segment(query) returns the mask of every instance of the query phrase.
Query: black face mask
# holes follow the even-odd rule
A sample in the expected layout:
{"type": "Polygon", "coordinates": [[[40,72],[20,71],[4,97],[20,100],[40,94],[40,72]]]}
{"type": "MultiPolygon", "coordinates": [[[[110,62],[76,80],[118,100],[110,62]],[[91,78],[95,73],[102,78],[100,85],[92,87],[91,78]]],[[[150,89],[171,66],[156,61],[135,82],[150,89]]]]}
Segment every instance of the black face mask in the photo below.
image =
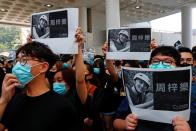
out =
{"type": "Polygon", "coordinates": [[[180,64],[180,67],[183,67],[192,66],[192,64],[182,63],[184,64],[180,64]]]}

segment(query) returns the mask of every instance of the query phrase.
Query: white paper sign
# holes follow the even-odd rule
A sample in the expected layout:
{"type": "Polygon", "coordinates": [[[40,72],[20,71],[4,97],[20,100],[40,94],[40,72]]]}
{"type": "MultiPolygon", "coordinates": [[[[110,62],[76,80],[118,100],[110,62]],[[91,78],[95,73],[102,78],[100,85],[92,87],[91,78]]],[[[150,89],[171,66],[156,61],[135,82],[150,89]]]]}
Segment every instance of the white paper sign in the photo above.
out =
{"type": "Polygon", "coordinates": [[[108,51],[106,55],[107,60],[108,59],[123,60],[149,60],[150,56],[150,52],[151,34],[151,28],[119,28],[115,29],[108,29],[108,51]]]}
{"type": "Polygon", "coordinates": [[[55,10],[44,12],[43,12],[32,14],[32,29],[31,29],[33,41],[38,41],[48,45],[55,53],[60,54],[77,54],[78,52],[78,47],[76,42],[75,44],[75,33],[78,26],[78,9],[76,8],[66,8],[64,9],[55,10]]]}
{"type": "Polygon", "coordinates": [[[123,81],[128,101],[129,101],[129,106],[133,114],[137,115],[139,119],[152,121],[166,123],[172,123],[173,118],[178,115],[184,117],[188,122],[190,115],[190,102],[191,86],[192,76],[191,67],[186,67],[171,69],[159,69],[159,70],[144,68],[143,69],[139,68],[133,68],[123,67],[122,70],[123,81]]]}

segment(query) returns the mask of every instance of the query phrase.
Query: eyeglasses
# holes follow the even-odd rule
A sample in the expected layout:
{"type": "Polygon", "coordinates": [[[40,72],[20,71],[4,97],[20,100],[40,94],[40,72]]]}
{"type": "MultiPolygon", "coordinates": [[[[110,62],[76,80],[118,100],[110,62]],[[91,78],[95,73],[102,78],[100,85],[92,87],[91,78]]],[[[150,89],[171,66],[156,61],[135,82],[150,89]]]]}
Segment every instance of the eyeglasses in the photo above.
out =
{"type": "Polygon", "coordinates": [[[35,57],[28,58],[27,56],[23,56],[19,58],[16,58],[15,62],[14,63],[16,64],[18,62],[23,66],[27,64],[27,61],[32,60],[40,62],[44,62],[43,61],[38,59],[39,58],[33,58],[35,57]]]}
{"type": "Polygon", "coordinates": [[[163,63],[161,64],[168,66],[168,65],[172,65],[173,63],[177,63],[175,61],[167,59],[165,60],[154,59],[154,61],[153,59],[151,63],[153,64],[157,64],[157,65],[161,62],[163,63]]]}

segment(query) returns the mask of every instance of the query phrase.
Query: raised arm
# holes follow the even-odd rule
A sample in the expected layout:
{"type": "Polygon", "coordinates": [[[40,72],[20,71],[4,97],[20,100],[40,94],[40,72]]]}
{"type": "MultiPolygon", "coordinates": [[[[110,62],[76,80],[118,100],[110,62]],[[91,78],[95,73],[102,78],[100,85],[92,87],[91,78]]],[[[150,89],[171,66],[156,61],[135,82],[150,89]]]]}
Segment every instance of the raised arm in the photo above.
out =
{"type": "MultiPolygon", "coordinates": [[[[116,71],[115,72],[115,68],[113,64],[115,62],[112,60],[106,60],[106,66],[112,78],[113,82],[119,81],[118,80],[118,75],[116,71]]],[[[108,45],[106,41],[102,47],[102,51],[105,56],[108,49],[108,45]]]]}
{"type": "Polygon", "coordinates": [[[85,104],[86,103],[87,95],[87,90],[85,80],[85,66],[83,61],[82,52],[82,47],[84,43],[84,37],[82,33],[81,28],[78,28],[76,32],[75,38],[76,36],[76,41],[78,44],[78,54],[75,55],[75,60],[76,76],[76,87],[77,93],[80,99],[82,104],[85,104]]]}

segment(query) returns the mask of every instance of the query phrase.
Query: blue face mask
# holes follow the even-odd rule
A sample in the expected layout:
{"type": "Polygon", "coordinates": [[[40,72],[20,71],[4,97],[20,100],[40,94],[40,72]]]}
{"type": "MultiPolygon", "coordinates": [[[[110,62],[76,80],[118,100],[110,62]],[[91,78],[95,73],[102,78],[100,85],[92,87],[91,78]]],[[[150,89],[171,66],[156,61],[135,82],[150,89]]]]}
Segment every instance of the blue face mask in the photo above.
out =
{"type": "Polygon", "coordinates": [[[66,83],[60,83],[56,82],[54,83],[53,84],[53,90],[57,93],[61,95],[63,95],[67,92],[67,88],[65,84],[66,83]]]}
{"type": "Polygon", "coordinates": [[[158,63],[160,64],[153,64],[149,65],[149,68],[154,69],[168,69],[175,68],[175,66],[168,64],[164,64],[161,62],[158,63]]]}
{"type": "Polygon", "coordinates": [[[71,66],[67,63],[63,63],[63,68],[67,68],[71,66]]]}
{"type": "MultiPolygon", "coordinates": [[[[19,81],[21,85],[21,86],[18,87],[20,88],[24,88],[26,84],[27,84],[40,74],[40,73],[33,77],[33,75],[31,73],[31,68],[34,67],[27,64],[23,65],[20,64],[20,62],[17,62],[15,66],[14,66],[12,70],[12,74],[14,74],[17,78],[19,81]]],[[[33,65],[36,66],[41,64],[36,64],[38,65],[33,65]]]]}
{"type": "Polygon", "coordinates": [[[100,68],[93,68],[93,72],[98,75],[100,74],[100,68]]]}

